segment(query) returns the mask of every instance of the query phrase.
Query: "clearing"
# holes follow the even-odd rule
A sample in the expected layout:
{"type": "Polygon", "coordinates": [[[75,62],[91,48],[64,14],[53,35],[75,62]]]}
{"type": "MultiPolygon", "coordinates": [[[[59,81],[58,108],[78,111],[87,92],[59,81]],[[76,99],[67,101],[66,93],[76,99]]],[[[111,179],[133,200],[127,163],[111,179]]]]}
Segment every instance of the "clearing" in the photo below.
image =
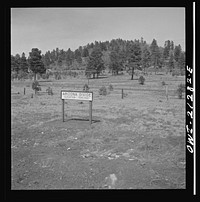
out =
{"type": "Polygon", "coordinates": [[[12,126],[11,143],[11,157],[12,177],[11,186],[12,190],[25,189],[185,189],[185,99],[179,99],[175,92],[178,84],[185,82],[185,76],[175,77],[168,75],[153,75],[145,76],[145,85],[140,85],[136,79],[130,80],[130,75],[118,75],[89,80],[90,91],[93,91],[93,124],[89,126],[88,115],[89,102],[71,101],[67,99],[65,105],[66,121],[62,123],[62,103],[60,97],[60,89],[75,90],[82,90],[84,85],[88,80],[84,78],[68,78],[64,80],[39,80],[43,92],[30,98],[34,92],[31,88],[32,81],[11,81],[11,122],[12,126]],[[101,86],[109,87],[110,83],[114,88],[107,96],[100,96],[98,91],[101,86]],[[169,99],[167,100],[165,94],[165,86],[161,85],[164,80],[168,85],[169,99]],[[48,87],[53,88],[53,96],[44,93],[48,87]],[[121,91],[123,87],[125,95],[123,100],[121,97],[121,91]],[[26,93],[24,96],[24,88],[26,88],[26,93]]]}

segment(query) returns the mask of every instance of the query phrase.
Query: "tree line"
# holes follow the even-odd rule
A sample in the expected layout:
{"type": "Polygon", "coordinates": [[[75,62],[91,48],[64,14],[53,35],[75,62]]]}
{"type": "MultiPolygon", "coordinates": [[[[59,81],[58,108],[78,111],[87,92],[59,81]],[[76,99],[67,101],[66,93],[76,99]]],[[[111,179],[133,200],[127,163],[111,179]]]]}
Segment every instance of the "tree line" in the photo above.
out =
{"type": "Polygon", "coordinates": [[[93,78],[98,77],[103,70],[108,69],[113,75],[117,75],[120,71],[125,70],[131,74],[131,79],[133,79],[134,71],[135,69],[139,69],[145,72],[149,67],[153,67],[156,71],[160,68],[167,68],[171,72],[175,69],[183,72],[185,69],[185,54],[180,45],[175,45],[173,41],[166,40],[163,47],[158,46],[156,39],[153,39],[151,44],[147,44],[142,38],[139,40],[131,40],[113,39],[110,41],[101,42],[96,41],[85,46],[81,46],[73,52],[69,47],[67,51],[57,48],[42,54],[40,50],[34,47],[29,54],[28,59],[23,52],[22,55],[16,54],[15,56],[11,55],[11,73],[16,76],[21,77],[32,74],[36,77],[36,74],[44,74],[47,69],[63,71],[66,70],[85,70],[85,75],[89,77],[93,76],[93,78]]]}

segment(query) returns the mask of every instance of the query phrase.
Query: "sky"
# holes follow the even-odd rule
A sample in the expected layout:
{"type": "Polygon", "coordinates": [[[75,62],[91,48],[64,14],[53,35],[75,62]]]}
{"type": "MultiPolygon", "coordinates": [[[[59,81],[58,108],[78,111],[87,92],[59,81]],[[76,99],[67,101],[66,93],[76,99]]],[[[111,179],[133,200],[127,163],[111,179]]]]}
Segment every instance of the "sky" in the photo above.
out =
{"type": "Polygon", "coordinates": [[[126,40],[144,39],[147,43],[151,43],[153,39],[157,40],[158,45],[163,47],[166,40],[173,40],[175,45],[181,44],[182,50],[185,50],[185,7],[159,7],[136,8],[132,7],[122,8],[116,8],[11,8],[11,54],[13,55],[25,53],[27,58],[32,48],[38,48],[44,54],[49,50],[51,51],[57,48],[67,50],[69,48],[73,51],[81,46],[84,46],[95,41],[108,41],[119,38],[126,40]]]}

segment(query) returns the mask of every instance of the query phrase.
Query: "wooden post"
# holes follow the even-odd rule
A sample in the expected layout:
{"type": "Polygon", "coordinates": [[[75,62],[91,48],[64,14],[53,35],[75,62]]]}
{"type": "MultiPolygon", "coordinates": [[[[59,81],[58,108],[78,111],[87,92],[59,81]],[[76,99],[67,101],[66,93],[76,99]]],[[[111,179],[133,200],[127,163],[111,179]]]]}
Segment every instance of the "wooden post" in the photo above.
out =
{"type": "Polygon", "coordinates": [[[24,94],[25,96],[25,92],[26,88],[24,88],[24,94]]]}
{"type": "Polygon", "coordinates": [[[92,101],[89,101],[89,120],[91,126],[92,123],[92,101]]]}
{"type": "Polygon", "coordinates": [[[168,86],[166,84],[166,97],[168,101],[168,86]]]}
{"type": "Polygon", "coordinates": [[[122,96],[121,94],[123,100],[123,88],[122,90],[122,96]]]}
{"type": "Polygon", "coordinates": [[[64,105],[65,101],[66,100],[62,99],[62,118],[64,123],[64,115],[65,117],[64,109],[64,105]]]}

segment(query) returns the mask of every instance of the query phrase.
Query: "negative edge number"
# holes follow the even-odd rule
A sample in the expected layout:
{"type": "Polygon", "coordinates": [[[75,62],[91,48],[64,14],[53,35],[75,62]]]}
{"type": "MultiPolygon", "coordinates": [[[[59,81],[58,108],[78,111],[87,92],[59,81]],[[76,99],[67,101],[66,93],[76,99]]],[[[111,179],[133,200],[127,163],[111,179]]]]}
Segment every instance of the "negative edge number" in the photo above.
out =
{"type": "MultiPolygon", "coordinates": [[[[188,121],[190,124],[190,126],[193,122],[193,93],[194,90],[192,86],[192,79],[191,77],[189,78],[187,78],[187,85],[191,85],[191,86],[187,86],[187,93],[191,92],[190,93],[192,94],[186,96],[187,100],[186,98],[187,105],[188,105],[190,109],[188,110],[187,111],[187,115],[189,120],[188,121]],[[190,104],[188,103],[189,101],[190,103],[190,104]]],[[[194,144],[192,134],[193,136],[193,130],[191,125],[191,127],[190,129],[187,123],[186,127],[187,135],[187,145],[186,145],[189,152],[192,153],[193,153],[193,146],[194,144]]],[[[188,76],[193,73],[193,69],[191,69],[187,64],[187,68],[186,68],[189,73],[188,72],[188,76]]]]}

